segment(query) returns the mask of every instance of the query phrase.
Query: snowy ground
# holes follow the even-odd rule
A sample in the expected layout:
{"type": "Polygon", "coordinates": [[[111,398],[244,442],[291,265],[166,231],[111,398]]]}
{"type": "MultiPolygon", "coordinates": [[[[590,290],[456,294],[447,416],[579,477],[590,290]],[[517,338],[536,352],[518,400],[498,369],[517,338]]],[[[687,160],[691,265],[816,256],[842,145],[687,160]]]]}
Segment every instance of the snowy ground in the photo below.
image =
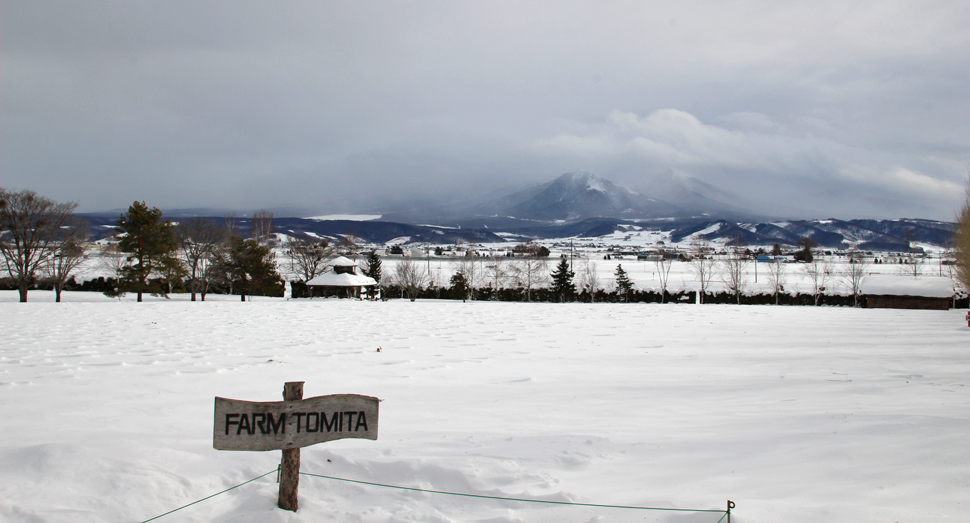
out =
{"type": "MultiPolygon", "coordinates": [[[[209,302],[110,300],[94,293],[67,293],[65,303],[53,304],[50,293],[32,291],[29,304],[17,304],[15,292],[0,293],[0,487],[0,521],[142,521],[276,468],[280,452],[221,452],[212,449],[212,403],[214,395],[258,401],[278,400],[285,381],[306,381],[305,396],[356,392],[382,398],[379,441],[342,440],[303,449],[303,472],[439,490],[608,504],[721,509],[728,498],[737,502],[734,522],[901,522],[966,521],[970,516],[970,335],[961,311],[906,311],[839,308],[408,301],[374,302],[262,299],[244,303],[223,296],[209,302]]],[[[418,494],[303,477],[297,515],[274,509],[277,485],[270,476],[157,521],[489,521],[634,521],[717,522],[719,515],[568,508],[418,494]]]]}

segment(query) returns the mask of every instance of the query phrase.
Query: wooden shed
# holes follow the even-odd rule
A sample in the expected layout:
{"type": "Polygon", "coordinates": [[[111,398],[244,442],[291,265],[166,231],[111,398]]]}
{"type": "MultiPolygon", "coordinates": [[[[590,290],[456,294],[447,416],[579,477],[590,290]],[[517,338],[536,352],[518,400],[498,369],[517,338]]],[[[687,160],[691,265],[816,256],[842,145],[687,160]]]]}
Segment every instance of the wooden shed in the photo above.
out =
{"type": "Polygon", "coordinates": [[[951,308],[955,292],[952,280],[944,277],[924,276],[917,278],[910,276],[880,275],[870,275],[861,280],[860,293],[865,299],[867,308],[921,309],[946,310],[951,308]]]}

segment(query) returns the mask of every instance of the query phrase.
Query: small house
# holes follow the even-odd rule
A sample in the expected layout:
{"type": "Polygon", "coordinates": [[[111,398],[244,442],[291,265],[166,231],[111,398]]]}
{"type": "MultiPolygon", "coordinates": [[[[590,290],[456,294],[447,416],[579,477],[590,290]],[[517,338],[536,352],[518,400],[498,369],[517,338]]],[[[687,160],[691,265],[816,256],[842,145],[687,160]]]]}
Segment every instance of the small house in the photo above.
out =
{"type": "Polygon", "coordinates": [[[860,293],[865,299],[867,308],[923,309],[940,310],[947,310],[951,308],[955,294],[953,282],[950,278],[942,277],[924,276],[917,279],[910,276],[880,275],[868,275],[862,281],[860,287],[860,293]]]}
{"type": "Polygon", "coordinates": [[[331,260],[330,264],[332,269],[307,282],[311,296],[321,296],[328,297],[335,296],[341,298],[360,298],[362,289],[377,286],[377,281],[370,277],[358,274],[359,269],[356,263],[342,256],[331,260]]]}

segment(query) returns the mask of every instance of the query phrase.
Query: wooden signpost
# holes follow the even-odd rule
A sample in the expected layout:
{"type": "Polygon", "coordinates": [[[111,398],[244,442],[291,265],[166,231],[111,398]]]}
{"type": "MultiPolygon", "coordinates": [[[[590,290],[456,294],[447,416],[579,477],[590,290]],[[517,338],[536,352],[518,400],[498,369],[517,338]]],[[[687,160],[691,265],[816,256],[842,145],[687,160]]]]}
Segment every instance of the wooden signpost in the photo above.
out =
{"type": "Polygon", "coordinates": [[[278,507],[296,512],[298,506],[298,491],[300,460],[300,448],[318,443],[346,438],[377,439],[379,398],[353,394],[329,395],[303,399],[303,382],[286,382],[283,393],[284,401],[274,402],[254,402],[215,397],[213,447],[218,450],[255,451],[283,450],[278,507]]]}

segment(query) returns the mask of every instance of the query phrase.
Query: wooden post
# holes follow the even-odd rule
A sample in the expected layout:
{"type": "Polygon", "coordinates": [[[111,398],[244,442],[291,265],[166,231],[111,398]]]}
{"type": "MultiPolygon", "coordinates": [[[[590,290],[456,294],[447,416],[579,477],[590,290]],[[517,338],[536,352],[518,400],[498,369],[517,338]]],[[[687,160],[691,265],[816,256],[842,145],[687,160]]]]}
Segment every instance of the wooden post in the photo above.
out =
{"type": "MultiPolygon", "coordinates": [[[[278,504],[279,508],[296,512],[298,508],[298,493],[300,462],[300,448],[282,449],[282,458],[278,504]]],[[[282,398],[286,401],[295,401],[303,399],[303,388],[304,382],[286,382],[282,398]]]]}

